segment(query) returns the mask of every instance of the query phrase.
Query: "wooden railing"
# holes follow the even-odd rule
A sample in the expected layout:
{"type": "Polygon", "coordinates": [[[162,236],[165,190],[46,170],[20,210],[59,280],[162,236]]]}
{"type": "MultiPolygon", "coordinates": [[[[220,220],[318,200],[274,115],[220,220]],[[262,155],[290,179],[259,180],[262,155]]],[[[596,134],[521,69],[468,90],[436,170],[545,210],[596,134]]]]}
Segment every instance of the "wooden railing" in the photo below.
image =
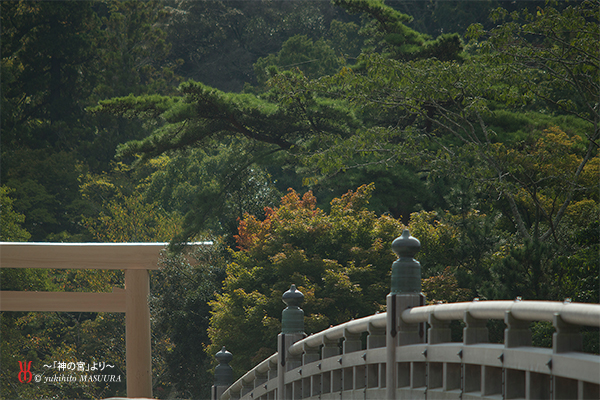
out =
{"type": "MultiPolygon", "coordinates": [[[[392,291],[387,297],[387,312],[351,321],[308,336],[300,332],[282,333],[278,336],[278,351],[231,384],[219,380],[213,387],[213,399],[281,400],[287,399],[484,399],[600,399],[600,355],[583,353],[583,337],[580,326],[600,328],[600,304],[540,301],[477,301],[424,306],[424,296],[419,292],[420,280],[415,283],[414,272],[419,265],[412,257],[418,249],[418,243],[406,232],[393,246],[399,257],[392,267],[392,291]],[[552,348],[532,347],[532,333],[529,328],[532,321],[551,321],[555,329],[552,348]],[[500,344],[489,343],[488,320],[504,320],[504,342],[500,344]],[[462,341],[452,343],[450,323],[456,320],[463,322],[462,341]]],[[[222,362],[220,372],[230,368],[222,362]]],[[[594,340],[600,341],[600,336],[596,335],[594,340]]]]}
{"type": "Polygon", "coordinates": [[[421,323],[428,323],[427,342],[397,346],[396,357],[392,365],[388,365],[385,335],[388,317],[386,312],[345,323],[299,340],[286,349],[287,367],[284,371],[284,387],[279,385],[279,353],[272,355],[242,377],[223,392],[220,400],[235,399],[388,399],[386,375],[389,368],[396,370],[395,398],[512,399],[598,399],[600,383],[600,355],[582,353],[582,336],[578,331],[579,326],[600,327],[600,304],[591,304],[532,301],[476,301],[472,302],[423,306],[404,310],[400,317],[404,323],[417,325],[421,323]],[[529,323],[533,321],[552,321],[555,327],[552,348],[532,347],[529,323]],[[504,344],[489,344],[486,322],[490,319],[502,319],[506,324],[504,344]],[[465,323],[462,342],[451,342],[449,322],[453,320],[461,320],[465,323]],[[362,333],[367,333],[365,346],[361,340],[362,333]]]}

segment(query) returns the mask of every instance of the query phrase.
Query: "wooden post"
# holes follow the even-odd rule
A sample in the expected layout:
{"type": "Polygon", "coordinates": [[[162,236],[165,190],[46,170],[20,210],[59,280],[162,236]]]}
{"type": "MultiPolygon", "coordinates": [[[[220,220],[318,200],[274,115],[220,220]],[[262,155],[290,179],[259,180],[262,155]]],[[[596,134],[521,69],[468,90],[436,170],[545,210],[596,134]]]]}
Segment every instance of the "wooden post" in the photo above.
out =
{"type": "Polygon", "coordinates": [[[152,398],[152,374],[150,316],[148,297],[150,292],[149,279],[149,274],[147,270],[136,270],[126,269],[125,274],[126,304],[126,356],[127,378],[127,396],[135,398],[152,398]]]}

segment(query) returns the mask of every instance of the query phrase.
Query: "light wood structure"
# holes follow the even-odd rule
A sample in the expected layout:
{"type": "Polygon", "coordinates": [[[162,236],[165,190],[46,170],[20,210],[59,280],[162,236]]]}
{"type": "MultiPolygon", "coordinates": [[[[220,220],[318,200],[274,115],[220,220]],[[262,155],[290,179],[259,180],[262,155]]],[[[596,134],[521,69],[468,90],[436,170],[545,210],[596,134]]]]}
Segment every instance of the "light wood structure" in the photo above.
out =
{"type": "Polygon", "coordinates": [[[0,311],[55,311],[78,312],[124,312],[126,316],[126,353],[127,393],[128,397],[143,398],[152,398],[152,373],[151,350],[150,315],[147,299],[150,291],[148,271],[157,269],[160,252],[167,247],[169,243],[52,243],[0,242],[0,268],[45,268],[68,269],[118,269],[125,270],[125,289],[114,288],[112,293],[58,292],[28,292],[0,291],[0,311]]]}

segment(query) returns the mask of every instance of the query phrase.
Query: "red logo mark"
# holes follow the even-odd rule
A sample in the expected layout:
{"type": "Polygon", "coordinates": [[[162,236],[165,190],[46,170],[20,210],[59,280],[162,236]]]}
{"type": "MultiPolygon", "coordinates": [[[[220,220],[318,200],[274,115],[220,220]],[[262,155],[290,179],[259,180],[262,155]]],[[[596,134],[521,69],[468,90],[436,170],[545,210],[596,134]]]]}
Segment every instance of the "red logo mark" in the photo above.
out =
{"type": "Polygon", "coordinates": [[[18,378],[21,383],[30,383],[33,377],[31,372],[30,370],[32,361],[19,361],[20,371],[18,375],[18,378]]]}

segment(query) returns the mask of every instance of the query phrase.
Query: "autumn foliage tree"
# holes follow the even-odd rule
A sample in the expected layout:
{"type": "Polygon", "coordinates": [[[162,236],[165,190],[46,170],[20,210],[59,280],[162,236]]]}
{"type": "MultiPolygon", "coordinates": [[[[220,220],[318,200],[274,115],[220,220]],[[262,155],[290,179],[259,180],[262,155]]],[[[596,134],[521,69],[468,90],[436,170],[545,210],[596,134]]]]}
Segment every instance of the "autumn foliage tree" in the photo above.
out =
{"type": "MultiPolygon", "coordinates": [[[[279,206],[265,209],[264,219],[248,214],[239,222],[236,250],[231,249],[231,261],[227,263],[226,276],[222,290],[210,304],[212,309],[209,331],[211,342],[207,352],[213,356],[223,345],[235,355],[232,365],[240,373],[276,351],[275,338],[281,329],[282,295],[294,283],[304,295],[305,333],[317,332],[330,326],[385,310],[385,299],[390,290],[391,266],[396,257],[391,250],[391,242],[400,235],[405,226],[397,219],[369,211],[369,200],[376,186],[369,184],[331,200],[329,213],[316,206],[317,200],[310,191],[301,196],[291,188],[282,198],[279,206]]],[[[410,230],[414,229],[427,248],[418,258],[426,261],[423,267],[424,277],[431,277],[426,288],[439,301],[466,300],[472,291],[461,286],[454,273],[463,266],[459,260],[451,260],[452,254],[441,257],[442,247],[448,240],[460,247],[460,238],[456,228],[446,223],[431,224],[431,214],[416,213],[411,216],[410,230]]]]}
{"type": "Polygon", "coordinates": [[[249,214],[240,221],[236,249],[232,251],[232,261],[228,265],[223,290],[211,304],[212,314],[209,333],[212,343],[207,352],[214,354],[224,345],[236,356],[232,363],[239,373],[275,351],[275,337],[279,331],[282,307],[281,296],[293,283],[304,293],[305,329],[308,334],[349,319],[368,315],[384,309],[385,297],[389,290],[389,273],[394,257],[390,249],[390,242],[400,234],[403,227],[399,221],[387,216],[378,217],[367,209],[368,200],[375,186],[365,185],[331,202],[331,211],[327,213],[316,206],[316,199],[310,191],[301,196],[291,189],[282,199],[280,207],[266,208],[263,221],[249,214]]]}

